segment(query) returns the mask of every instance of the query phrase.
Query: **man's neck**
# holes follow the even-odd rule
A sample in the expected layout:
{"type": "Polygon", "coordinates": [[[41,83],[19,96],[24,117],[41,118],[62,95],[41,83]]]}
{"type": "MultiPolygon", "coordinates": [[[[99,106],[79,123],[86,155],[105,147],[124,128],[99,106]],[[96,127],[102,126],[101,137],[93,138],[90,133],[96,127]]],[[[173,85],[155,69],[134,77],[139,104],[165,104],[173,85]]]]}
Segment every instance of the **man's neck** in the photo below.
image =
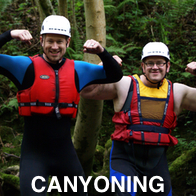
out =
{"type": "Polygon", "coordinates": [[[157,88],[158,83],[154,84],[147,80],[147,79],[144,75],[140,75],[140,79],[145,86],[152,88],[157,88]]]}
{"type": "Polygon", "coordinates": [[[51,62],[47,61],[47,57],[43,52],[42,58],[55,70],[57,70],[64,64],[65,60],[63,57],[59,62],[55,63],[49,63],[51,62]]]}

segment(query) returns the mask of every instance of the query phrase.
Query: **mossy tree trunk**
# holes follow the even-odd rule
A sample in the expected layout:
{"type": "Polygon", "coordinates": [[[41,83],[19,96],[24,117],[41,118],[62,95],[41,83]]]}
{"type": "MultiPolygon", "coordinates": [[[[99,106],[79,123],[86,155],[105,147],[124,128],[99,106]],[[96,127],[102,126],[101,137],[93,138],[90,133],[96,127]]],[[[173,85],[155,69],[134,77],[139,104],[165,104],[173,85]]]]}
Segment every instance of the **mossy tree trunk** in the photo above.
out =
{"type": "Polygon", "coordinates": [[[67,19],[68,17],[68,8],[67,1],[63,0],[58,0],[58,8],[59,14],[65,16],[67,19]]]}
{"type": "Polygon", "coordinates": [[[40,22],[41,24],[45,17],[47,17],[49,15],[54,14],[54,15],[56,14],[52,5],[51,1],[49,0],[35,0],[36,5],[38,9],[40,17],[40,22]]]}
{"type": "Polygon", "coordinates": [[[192,149],[185,152],[183,154],[173,161],[169,167],[169,171],[171,176],[172,186],[174,196],[175,195],[188,195],[187,193],[189,193],[189,195],[195,195],[196,194],[196,190],[191,188],[192,187],[196,187],[196,170],[195,166],[196,158],[196,147],[193,147],[192,149]]]}
{"type": "MultiPolygon", "coordinates": [[[[93,159],[97,143],[100,125],[101,125],[102,115],[103,101],[91,100],[85,99],[81,97],[79,107],[78,114],[73,137],[73,142],[78,155],[84,170],[86,176],[89,176],[91,173],[93,163],[93,159]]],[[[106,27],[104,7],[103,0],[84,0],[85,13],[86,23],[86,35],[87,39],[94,39],[100,42],[103,47],[105,47],[106,41],[106,27]]],[[[88,54],[84,54],[84,60],[93,63],[98,63],[101,61],[97,55],[88,54]]]]}
{"type": "Polygon", "coordinates": [[[81,51],[81,45],[83,44],[80,36],[78,30],[77,22],[75,12],[75,0],[71,0],[70,3],[71,11],[69,17],[71,25],[71,41],[70,46],[75,52],[76,50],[76,54],[79,51],[81,51]]]}

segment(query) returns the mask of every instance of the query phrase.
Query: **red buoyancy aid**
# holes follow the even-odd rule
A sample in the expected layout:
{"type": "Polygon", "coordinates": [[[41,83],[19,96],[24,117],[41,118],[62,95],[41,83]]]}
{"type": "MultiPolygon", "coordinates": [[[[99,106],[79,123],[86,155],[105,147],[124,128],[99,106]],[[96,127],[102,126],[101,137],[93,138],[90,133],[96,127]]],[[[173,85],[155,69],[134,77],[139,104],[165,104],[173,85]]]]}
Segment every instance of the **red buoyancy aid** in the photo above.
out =
{"type": "Polygon", "coordinates": [[[69,116],[75,118],[77,113],[77,106],[79,102],[80,97],[75,85],[75,78],[74,61],[72,60],[66,59],[65,63],[61,67],[59,70],[54,70],[41,56],[35,55],[36,56],[30,57],[33,63],[34,67],[35,75],[35,79],[33,84],[29,89],[22,90],[17,93],[17,97],[19,105],[19,114],[23,116],[42,115],[50,115],[55,112],[58,119],[62,115],[69,116]]]}
{"type": "Polygon", "coordinates": [[[129,97],[129,105],[127,109],[115,113],[112,120],[115,124],[115,130],[111,137],[112,140],[115,140],[129,142],[131,141],[136,144],[153,145],[172,146],[177,144],[178,142],[177,138],[176,138],[171,135],[171,131],[176,127],[177,123],[176,121],[177,117],[174,111],[173,86],[169,80],[164,79],[163,84],[160,88],[155,90],[155,94],[150,88],[145,86],[137,75],[133,75],[135,76],[130,76],[132,80],[133,90],[128,94],[132,93],[129,97]],[[147,88],[147,91],[151,91],[150,93],[154,97],[141,95],[141,88],[147,88]],[[166,98],[160,97],[156,97],[159,90],[162,94],[166,94],[166,98]]]}

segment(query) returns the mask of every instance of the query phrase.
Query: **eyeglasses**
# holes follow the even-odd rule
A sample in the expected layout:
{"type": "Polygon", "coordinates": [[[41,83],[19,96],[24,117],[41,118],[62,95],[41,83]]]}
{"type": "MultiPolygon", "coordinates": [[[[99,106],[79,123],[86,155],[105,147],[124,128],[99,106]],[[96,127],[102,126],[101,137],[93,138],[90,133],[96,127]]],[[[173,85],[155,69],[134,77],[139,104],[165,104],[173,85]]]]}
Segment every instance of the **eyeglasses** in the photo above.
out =
{"type": "Polygon", "coordinates": [[[167,63],[165,62],[155,62],[157,63],[153,62],[149,62],[145,63],[144,61],[144,63],[146,66],[151,68],[154,67],[155,63],[156,65],[156,66],[160,68],[161,67],[162,67],[167,63]]]}

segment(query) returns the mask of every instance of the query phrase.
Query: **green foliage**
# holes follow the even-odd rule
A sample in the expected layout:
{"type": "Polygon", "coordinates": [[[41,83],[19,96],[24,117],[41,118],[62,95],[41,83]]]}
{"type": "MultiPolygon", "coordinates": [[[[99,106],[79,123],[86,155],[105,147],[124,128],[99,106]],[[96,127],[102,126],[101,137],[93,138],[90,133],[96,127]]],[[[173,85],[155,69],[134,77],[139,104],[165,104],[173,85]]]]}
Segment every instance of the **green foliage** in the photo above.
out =
{"type": "Polygon", "coordinates": [[[191,149],[195,147],[196,147],[196,141],[193,141],[189,142],[186,138],[182,138],[178,135],[175,136],[178,138],[178,145],[175,146],[175,149],[174,154],[177,153],[179,155],[186,151],[191,149]]]}
{"type": "Polygon", "coordinates": [[[0,93],[0,98],[1,96],[0,103],[0,115],[1,115],[5,114],[3,113],[8,111],[13,112],[15,109],[16,111],[18,107],[17,98],[16,100],[15,94],[17,91],[17,90],[14,84],[8,79],[2,75],[0,75],[0,93]]]}
{"type": "Polygon", "coordinates": [[[194,176],[187,176],[186,179],[186,181],[189,186],[194,185],[195,187],[196,183],[195,185],[196,179],[196,177],[194,176]]]}
{"type": "Polygon", "coordinates": [[[174,131],[173,130],[173,134],[178,140],[178,144],[175,146],[174,146],[172,154],[174,160],[174,158],[179,156],[185,152],[190,150],[196,147],[196,142],[195,121],[196,117],[194,112],[187,111],[183,110],[178,120],[178,125],[174,131]]]}
{"type": "MultiPolygon", "coordinates": [[[[173,82],[179,82],[191,86],[195,86],[196,82],[196,78],[185,71],[186,64],[192,61],[195,61],[196,47],[196,4],[195,0],[139,0],[104,0],[104,4],[106,19],[106,49],[113,55],[119,55],[123,60],[122,72],[126,75],[137,73],[141,74],[142,72],[140,64],[141,52],[144,45],[150,41],[161,41],[169,46],[171,58],[171,66],[170,71],[166,77],[173,82]]],[[[13,55],[32,55],[41,52],[39,42],[39,35],[40,27],[37,9],[32,3],[33,1],[16,0],[14,5],[7,6],[11,1],[0,0],[0,28],[1,32],[11,29],[18,28],[26,28],[30,30],[34,38],[31,47],[27,46],[23,43],[13,40],[1,48],[1,53],[13,55]]],[[[187,112],[183,111],[178,120],[179,124],[172,134],[178,138],[179,142],[173,149],[172,153],[173,159],[179,156],[184,152],[193,148],[196,146],[196,135],[195,131],[196,123],[196,117],[187,112]]],[[[86,39],[85,32],[85,21],[83,0],[75,0],[75,12],[77,23],[77,31],[72,35],[71,45],[67,50],[66,57],[71,59],[82,60],[83,58],[82,46],[86,39]]],[[[10,115],[10,113],[14,113],[9,122],[14,121],[19,117],[16,115],[17,105],[15,94],[17,90],[13,84],[4,77],[0,76],[0,104],[1,124],[6,122],[4,118],[10,115]]],[[[113,105],[108,101],[104,101],[103,121],[99,138],[99,145],[103,146],[106,142],[106,147],[111,146],[111,140],[107,140],[114,129],[114,125],[111,121],[113,113],[113,105]]],[[[14,152],[11,146],[19,146],[20,144],[20,139],[14,138],[18,143],[14,143],[12,138],[6,138],[10,141],[2,141],[11,145],[3,148],[3,152],[15,153],[19,156],[19,151],[14,152]]],[[[195,176],[187,176],[186,183],[190,185],[194,182],[195,176]]],[[[68,14],[72,13],[70,6],[70,0],[68,0],[68,14]]],[[[57,1],[53,0],[52,3],[55,7],[55,11],[57,11],[57,1]]],[[[94,159],[94,164],[101,163],[98,159],[101,155],[94,159]]],[[[98,170],[100,165],[93,166],[98,170]]]]}
{"type": "MultiPolygon", "coordinates": [[[[12,165],[18,165],[20,160],[20,152],[22,141],[22,139],[23,135],[17,132],[12,128],[7,126],[2,126],[1,124],[0,129],[0,134],[2,141],[1,140],[1,145],[3,145],[0,149],[0,159],[1,157],[0,168],[2,169],[12,165]]],[[[1,169],[0,171],[2,171],[1,169]]]]}
{"type": "Polygon", "coordinates": [[[11,0],[0,0],[0,13],[4,11],[8,5],[13,1],[11,0]]]}
{"type": "Polygon", "coordinates": [[[12,100],[11,98],[7,104],[2,104],[0,108],[1,108],[0,113],[1,116],[5,111],[10,110],[8,111],[13,112],[14,108],[16,111],[18,107],[18,103],[16,98],[13,98],[12,100]]]}
{"type": "Polygon", "coordinates": [[[77,52],[70,47],[68,47],[65,55],[66,57],[67,58],[77,60],[82,60],[83,58],[83,54],[78,52],[77,52]]]}
{"type": "Polygon", "coordinates": [[[22,137],[24,137],[20,134],[18,134],[18,135],[11,139],[10,138],[10,143],[6,143],[6,144],[3,148],[2,146],[2,151],[5,153],[9,154],[13,154],[17,156],[20,156],[20,148],[22,141],[22,137]]]}
{"type": "Polygon", "coordinates": [[[72,26],[72,34],[70,46],[68,49],[68,52],[70,52],[68,58],[79,60],[82,60],[83,58],[83,45],[85,41],[86,37],[84,32],[86,27],[85,26],[84,5],[83,1],[77,0],[75,2],[75,9],[73,13],[73,11],[71,7],[70,7],[72,3],[70,2],[71,0],[68,1],[68,14],[71,16],[73,16],[75,13],[76,23],[74,27],[74,22],[72,17],[70,17],[69,18],[70,21],[72,26]],[[71,47],[71,52],[70,50],[71,47]]]}

